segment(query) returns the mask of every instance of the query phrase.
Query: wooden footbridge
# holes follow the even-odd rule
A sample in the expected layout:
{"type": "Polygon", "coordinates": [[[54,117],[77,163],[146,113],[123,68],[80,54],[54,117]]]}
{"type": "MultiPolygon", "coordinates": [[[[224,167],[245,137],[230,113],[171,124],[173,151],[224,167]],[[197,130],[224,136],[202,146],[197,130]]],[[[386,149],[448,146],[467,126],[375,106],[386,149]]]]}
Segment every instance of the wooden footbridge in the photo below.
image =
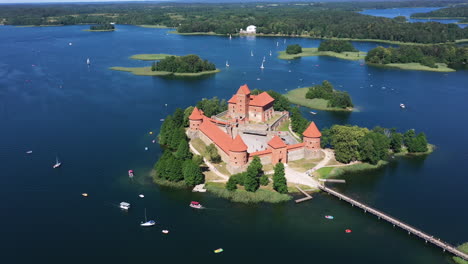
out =
{"type": "Polygon", "coordinates": [[[321,184],[317,186],[322,190],[330,194],[335,196],[341,200],[343,200],[349,203],[354,207],[355,206],[360,208],[364,210],[364,212],[368,212],[376,216],[380,219],[383,219],[392,224],[399,227],[408,232],[408,234],[413,234],[425,240],[426,243],[429,242],[443,249],[444,252],[447,251],[465,260],[468,260],[468,254],[465,253],[459,250],[455,247],[428,234],[397,219],[357,201],[347,196],[328,188],[321,184]]]}

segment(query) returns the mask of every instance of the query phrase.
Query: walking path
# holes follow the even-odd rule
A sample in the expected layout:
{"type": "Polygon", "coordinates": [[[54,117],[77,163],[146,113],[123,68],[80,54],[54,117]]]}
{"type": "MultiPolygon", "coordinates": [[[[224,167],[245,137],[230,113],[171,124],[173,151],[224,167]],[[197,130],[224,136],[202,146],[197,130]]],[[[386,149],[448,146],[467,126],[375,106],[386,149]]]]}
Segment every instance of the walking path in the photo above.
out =
{"type": "Polygon", "coordinates": [[[225,182],[228,181],[229,177],[223,174],[217,170],[215,166],[211,163],[196,150],[190,142],[189,145],[192,152],[203,157],[203,159],[204,163],[208,166],[210,170],[223,179],[221,182],[225,182]]]}

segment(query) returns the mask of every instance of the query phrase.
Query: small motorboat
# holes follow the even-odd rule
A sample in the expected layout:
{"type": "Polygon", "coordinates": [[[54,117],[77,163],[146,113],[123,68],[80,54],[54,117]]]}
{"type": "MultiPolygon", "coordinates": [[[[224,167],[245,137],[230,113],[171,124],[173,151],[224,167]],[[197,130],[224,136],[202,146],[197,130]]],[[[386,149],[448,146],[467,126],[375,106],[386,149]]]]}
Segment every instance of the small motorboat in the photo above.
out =
{"type": "Polygon", "coordinates": [[[152,140],[153,145],[156,141],[157,140],[152,140]]]}
{"type": "Polygon", "coordinates": [[[148,147],[145,147],[145,151],[149,150],[148,149],[148,147]]]}
{"type": "Polygon", "coordinates": [[[347,233],[351,233],[353,231],[350,229],[346,229],[345,232],[347,233]]]}
{"type": "Polygon", "coordinates": [[[329,220],[334,219],[334,217],[330,215],[326,215],[325,218],[327,219],[331,219],[329,220]]]}
{"type": "Polygon", "coordinates": [[[34,151],[30,150],[25,153],[27,154],[32,154],[32,152],[34,151]]]}
{"type": "Polygon", "coordinates": [[[130,206],[130,203],[125,202],[121,202],[119,207],[124,210],[129,210],[130,206]]]}
{"type": "Polygon", "coordinates": [[[147,221],[146,212],[146,207],[145,210],[145,222],[141,222],[140,225],[140,226],[147,227],[153,226],[157,223],[153,220],[151,220],[147,221]]]}
{"type": "Polygon", "coordinates": [[[144,195],[143,194],[139,194],[140,199],[141,198],[144,198],[144,195]]]}
{"type": "Polygon", "coordinates": [[[406,108],[405,104],[401,103],[400,104],[400,108],[405,109],[406,108]]]}
{"type": "Polygon", "coordinates": [[[166,119],[161,118],[160,121],[162,122],[166,119]]]}
{"type": "Polygon", "coordinates": [[[83,198],[84,197],[88,197],[88,194],[86,193],[82,193],[83,198]]]}
{"type": "Polygon", "coordinates": [[[316,115],[318,113],[310,111],[311,114],[316,115]]]}
{"type": "Polygon", "coordinates": [[[86,62],[88,66],[89,65],[92,63],[90,63],[90,59],[88,57],[86,62]]]}
{"type": "Polygon", "coordinates": [[[151,131],[148,133],[151,135],[154,133],[151,131]]]}
{"type": "Polygon", "coordinates": [[[167,230],[162,230],[163,235],[164,234],[168,234],[170,232],[167,230]]]}
{"type": "Polygon", "coordinates": [[[190,207],[197,209],[201,209],[203,208],[201,204],[199,202],[193,201],[190,203],[190,207]]]}
{"type": "Polygon", "coordinates": [[[56,162],[53,166],[54,170],[55,168],[59,168],[61,165],[61,161],[60,163],[57,156],[56,158],[56,162]]]}
{"type": "Polygon", "coordinates": [[[129,177],[132,178],[133,178],[134,174],[134,171],[133,170],[129,170],[128,173],[129,177]]]}
{"type": "Polygon", "coordinates": [[[72,46],[74,44],[71,42],[69,42],[69,46],[72,46]]]}
{"type": "Polygon", "coordinates": [[[214,253],[220,253],[224,251],[222,248],[221,248],[214,250],[214,253]]]}

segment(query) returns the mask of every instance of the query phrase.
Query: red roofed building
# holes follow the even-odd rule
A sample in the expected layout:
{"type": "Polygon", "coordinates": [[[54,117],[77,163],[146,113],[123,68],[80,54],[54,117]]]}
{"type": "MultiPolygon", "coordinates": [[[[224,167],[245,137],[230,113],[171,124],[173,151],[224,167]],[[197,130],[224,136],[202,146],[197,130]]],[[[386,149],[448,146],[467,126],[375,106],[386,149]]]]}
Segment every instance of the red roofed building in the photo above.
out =
{"type": "MultiPolygon", "coordinates": [[[[207,145],[214,144],[223,161],[227,164],[227,169],[232,173],[238,173],[246,170],[249,162],[254,156],[258,156],[261,160],[263,164],[269,164],[286,163],[294,160],[315,158],[320,157],[320,141],[321,133],[313,121],[303,133],[303,142],[297,143],[296,140],[287,139],[288,132],[276,132],[273,126],[266,130],[252,132],[251,128],[243,130],[241,120],[245,121],[254,120],[258,122],[266,121],[272,117],[274,99],[265,92],[258,95],[251,95],[247,85],[243,85],[229,101],[228,113],[224,116],[235,120],[227,121],[221,121],[226,119],[216,117],[210,118],[205,116],[202,110],[195,107],[189,117],[190,125],[187,132],[190,138],[199,138],[207,145]],[[291,143],[287,144],[285,140],[291,143]]],[[[290,114],[286,112],[282,112],[286,117],[286,121],[290,114]]],[[[252,127],[252,123],[244,126],[247,127],[252,127]]],[[[264,124],[255,124],[261,126],[264,124]]]]}
{"type": "Polygon", "coordinates": [[[245,84],[239,88],[237,92],[228,102],[228,117],[235,119],[247,121],[264,122],[268,120],[273,117],[274,110],[273,107],[274,100],[268,93],[264,92],[257,95],[251,95],[250,88],[245,84]]]}

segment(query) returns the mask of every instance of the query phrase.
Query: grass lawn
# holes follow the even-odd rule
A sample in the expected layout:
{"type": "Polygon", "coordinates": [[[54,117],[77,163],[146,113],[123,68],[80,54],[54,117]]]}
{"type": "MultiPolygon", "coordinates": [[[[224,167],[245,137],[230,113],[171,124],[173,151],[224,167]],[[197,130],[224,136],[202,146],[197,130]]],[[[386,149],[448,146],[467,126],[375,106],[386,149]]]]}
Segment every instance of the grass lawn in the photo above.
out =
{"type": "Polygon", "coordinates": [[[327,177],[331,172],[334,168],[332,167],[323,167],[321,168],[314,173],[318,174],[319,179],[320,178],[327,178],[327,177]]]}
{"type": "Polygon", "coordinates": [[[324,99],[319,99],[317,98],[313,99],[309,99],[305,98],[305,96],[309,88],[305,87],[306,88],[299,88],[291,90],[286,94],[284,95],[288,98],[291,103],[303,106],[314,109],[322,110],[335,111],[351,111],[348,109],[339,108],[333,107],[328,107],[328,101],[324,99]]]}
{"type": "Polygon", "coordinates": [[[165,54],[137,54],[132,56],[131,55],[130,59],[140,60],[149,61],[157,60],[161,60],[169,56],[175,56],[177,55],[165,54]]]}
{"type": "MultiPolygon", "coordinates": [[[[458,247],[456,248],[463,252],[468,254],[468,242],[465,242],[465,243],[461,245],[458,247]]],[[[461,264],[468,264],[468,261],[464,260],[459,257],[455,257],[454,255],[453,259],[456,263],[461,264]]]]}
{"type": "Polygon", "coordinates": [[[278,192],[262,188],[259,189],[255,192],[248,192],[241,188],[234,191],[228,191],[225,187],[225,183],[221,183],[207,182],[206,185],[206,189],[217,196],[223,198],[228,199],[234,202],[249,203],[258,203],[262,202],[275,203],[279,203],[288,201],[292,199],[291,195],[276,193],[278,192]]]}
{"type": "Polygon", "coordinates": [[[289,120],[285,122],[284,122],[278,127],[278,131],[289,131],[290,120],[289,120]]]}
{"type": "Polygon", "coordinates": [[[317,160],[309,159],[310,160],[305,159],[302,159],[294,161],[289,161],[288,164],[288,166],[297,171],[301,172],[305,172],[310,169],[317,165],[317,160]]]}
{"type": "Polygon", "coordinates": [[[163,71],[151,71],[151,67],[111,67],[110,69],[112,70],[129,72],[135,75],[144,76],[167,76],[188,77],[196,77],[206,75],[214,74],[220,72],[220,70],[219,69],[212,71],[205,71],[197,73],[175,73],[163,71]]]}
{"type": "Polygon", "coordinates": [[[455,72],[456,70],[450,68],[444,63],[437,63],[435,64],[439,67],[437,68],[433,68],[426,66],[422,65],[419,63],[392,63],[388,64],[383,64],[385,65],[377,64],[371,64],[369,65],[376,66],[387,67],[392,68],[396,68],[404,70],[415,70],[424,71],[443,72],[455,72]]]}
{"type": "MultiPolygon", "coordinates": [[[[202,156],[208,160],[208,156],[206,152],[206,145],[201,139],[197,138],[195,138],[190,141],[193,146],[202,156]]],[[[220,172],[225,175],[231,175],[231,174],[227,169],[227,165],[225,162],[222,162],[218,163],[212,163],[216,169],[220,172]]]]}
{"type": "Polygon", "coordinates": [[[344,52],[340,53],[329,51],[318,51],[318,48],[302,48],[303,53],[295,54],[288,54],[284,51],[280,51],[279,54],[278,58],[281,59],[296,59],[301,57],[314,56],[327,56],[336,57],[341,59],[354,60],[360,60],[364,59],[367,53],[365,52],[344,52]]]}

